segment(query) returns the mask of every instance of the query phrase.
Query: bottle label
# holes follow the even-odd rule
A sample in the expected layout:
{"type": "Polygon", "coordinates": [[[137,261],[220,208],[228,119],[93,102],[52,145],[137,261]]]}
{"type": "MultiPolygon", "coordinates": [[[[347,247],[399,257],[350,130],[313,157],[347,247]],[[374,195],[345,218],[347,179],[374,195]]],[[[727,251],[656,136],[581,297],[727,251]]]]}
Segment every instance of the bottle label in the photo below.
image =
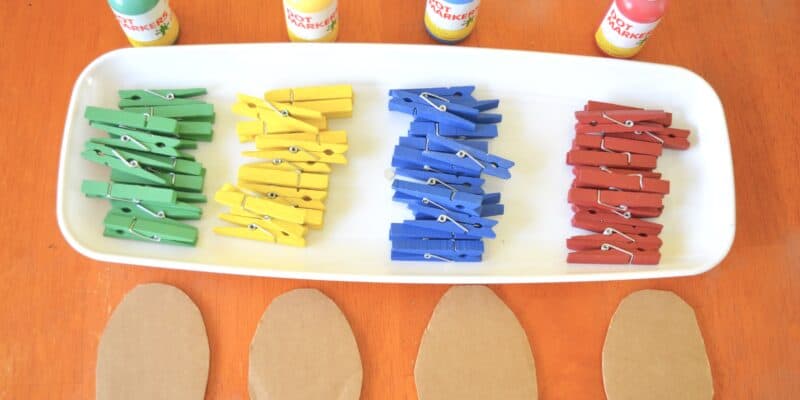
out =
{"type": "Polygon", "coordinates": [[[602,32],[604,36],[610,44],[618,48],[637,48],[643,46],[653,29],[655,29],[660,20],[650,23],[639,23],[631,20],[620,11],[615,2],[613,2],[601,25],[602,32]]]}
{"type": "Polygon", "coordinates": [[[445,0],[427,0],[426,11],[426,15],[431,22],[437,27],[444,30],[458,31],[469,28],[475,21],[478,11],[480,0],[476,0],[469,3],[459,4],[449,2],[445,0]]]}
{"type": "Polygon", "coordinates": [[[132,39],[141,42],[150,42],[159,39],[164,36],[171,27],[173,15],[167,0],[161,0],[152,9],[144,13],[137,15],[128,15],[120,13],[112,9],[120,25],[127,36],[132,39]]]}
{"type": "Polygon", "coordinates": [[[334,0],[327,8],[321,11],[312,13],[307,13],[299,11],[291,7],[284,2],[284,7],[287,26],[290,31],[296,36],[304,40],[317,40],[322,38],[333,32],[338,22],[338,7],[337,0],[334,0]]]}

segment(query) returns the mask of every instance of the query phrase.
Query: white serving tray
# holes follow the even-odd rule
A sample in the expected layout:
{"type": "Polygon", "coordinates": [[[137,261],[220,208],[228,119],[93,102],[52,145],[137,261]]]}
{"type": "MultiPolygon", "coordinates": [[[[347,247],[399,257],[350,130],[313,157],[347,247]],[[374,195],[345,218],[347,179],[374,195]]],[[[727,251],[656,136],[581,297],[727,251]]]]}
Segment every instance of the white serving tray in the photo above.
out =
{"type": "Polygon", "coordinates": [[[57,213],[60,229],[71,246],[90,258],[110,262],[199,271],[275,277],[353,281],[428,283],[508,283],[609,280],[684,276],[702,273],[716,266],[728,254],[735,232],[735,198],[731,155],[724,113],[719,98],[707,82],[694,73],[679,67],[610,59],[529,52],[441,46],[348,44],[253,44],[124,49],[111,52],[90,63],[76,81],[66,119],[58,183],[57,213]],[[491,151],[516,161],[509,182],[489,178],[489,189],[501,190],[506,211],[496,229],[497,239],[489,241],[482,263],[411,263],[390,261],[389,223],[411,217],[403,206],[392,203],[390,159],[395,142],[408,129],[409,116],[387,111],[387,90],[400,87],[476,85],[478,98],[500,98],[503,117],[499,137],[491,143],[491,151]],[[210,199],[199,222],[200,237],[196,249],[106,238],[102,236],[102,219],[109,207],[106,201],[85,198],[79,190],[82,179],[107,179],[110,171],[80,158],[84,141],[104,134],[89,127],[82,114],[87,105],[115,107],[119,88],[207,87],[207,101],[214,103],[218,114],[214,141],[193,152],[208,169],[205,192],[210,199]],[[265,89],[350,82],[356,94],[352,119],[332,120],[332,128],[348,130],[350,165],[334,168],[324,229],[308,234],[308,247],[302,249],[216,236],[211,228],[227,224],[215,218],[225,208],[213,202],[213,193],[225,182],[235,183],[236,171],[246,160],[238,154],[251,144],[238,144],[234,125],[240,119],[229,111],[237,92],[261,95],[265,89]],[[566,265],[565,238],[580,232],[569,225],[572,214],[565,198],[573,176],[564,159],[573,137],[574,113],[589,99],[665,109],[674,112],[674,126],[692,129],[692,149],[682,152],[669,150],[659,159],[659,169],[672,184],[671,194],[665,200],[662,258],[659,266],[566,265]]]}

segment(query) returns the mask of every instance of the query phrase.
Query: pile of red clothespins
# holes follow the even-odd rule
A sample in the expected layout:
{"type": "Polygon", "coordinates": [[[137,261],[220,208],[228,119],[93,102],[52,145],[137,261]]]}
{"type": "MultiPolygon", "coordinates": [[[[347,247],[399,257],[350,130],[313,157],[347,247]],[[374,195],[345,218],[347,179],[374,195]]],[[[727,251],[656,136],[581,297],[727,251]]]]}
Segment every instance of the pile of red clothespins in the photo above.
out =
{"type": "Polygon", "coordinates": [[[670,189],[669,181],[661,179],[661,173],[654,171],[663,148],[684,150],[689,148],[689,130],[671,128],[672,114],[661,110],[649,110],[589,100],[582,111],[576,111],[576,134],[572,148],[567,154],[567,164],[573,166],[574,180],[567,197],[575,213],[572,222],[573,226],[595,232],[589,235],[573,236],[567,240],[567,249],[572,250],[567,257],[567,263],[614,264],[659,264],[662,241],[658,236],[663,226],[646,219],[660,216],[663,210],[663,199],[670,189]]]}

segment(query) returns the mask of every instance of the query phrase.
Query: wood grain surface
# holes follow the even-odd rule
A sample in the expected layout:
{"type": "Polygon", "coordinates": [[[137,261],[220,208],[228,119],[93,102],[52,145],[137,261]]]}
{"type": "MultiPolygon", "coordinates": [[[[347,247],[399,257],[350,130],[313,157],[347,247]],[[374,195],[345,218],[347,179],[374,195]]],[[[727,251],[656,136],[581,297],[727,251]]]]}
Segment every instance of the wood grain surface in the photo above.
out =
{"type": "MultiPolygon", "coordinates": [[[[247,399],[247,352],[257,321],[272,298],[294,287],[318,287],[338,303],[352,324],[364,362],[363,399],[416,399],[412,370],[421,334],[445,286],[359,284],[268,279],[163,270],[94,262],[74,252],[61,237],[55,218],[56,174],[65,113],[74,81],[86,64],[105,52],[128,45],[109,8],[101,1],[6,0],[0,8],[0,109],[3,131],[0,135],[0,383],[0,399],[93,399],[95,358],[99,337],[111,311],[129,289],[142,282],[165,282],[185,290],[203,312],[211,347],[211,366],[207,395],[209,399],[247,399]]],[[[745,1],[673,1],[661,26],[637,59],[686,67],[705,77],[720,95],[726,111],[735,166],[738,230],[733,248],[722,265],[698,277],[647,281],[494,286],[495,291],[517,314],[528,333],[536,358],[540,392],[543,399],[603,399],[600,359],[605,330],[618,302],[631,291],[647,288],[673,290],[695,307],[712,367],[718,399],[794,399],[800,391],[800,167],[800,46],[800,2],[795,0],[745,1]]],[[[474,34],[461,45],[597,55],[592,35],[609,2],[576,0],[484,1],[474,34]]],[[[181,24],[180,44],[286,41],[280,0],[172,0],[181,24]]],[[[423,0],[340,1],[342,42],[432,43],[422,25],[423,0]]]]}

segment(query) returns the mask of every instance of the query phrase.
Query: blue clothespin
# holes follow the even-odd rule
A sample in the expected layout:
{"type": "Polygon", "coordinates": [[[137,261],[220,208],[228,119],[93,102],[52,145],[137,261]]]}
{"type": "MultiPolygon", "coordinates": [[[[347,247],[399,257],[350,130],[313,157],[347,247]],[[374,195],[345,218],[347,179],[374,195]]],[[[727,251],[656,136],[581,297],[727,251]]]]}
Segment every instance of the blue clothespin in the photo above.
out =
{"type": "MultiPolygon", "coordinates": [[[[478,216],[485,218],[504,214],[504,205],[499,203],[499,193],[492,193],[490,194],[485,194],[484,197],[483,205],[473,213],[469,211],[467,214],[478,216]]],[[[400,193],[395,193],[393,196],[393,201],[404,203],[410,207],[415,204],[421,206],[425,205],[421,199],[400,193]]]]}
{"type": "MultiPolygon", "coordinates": [[[[419,94],[423,92],[429,92],[445,98],[451,102],[474,108],[480,111],[484,111],[495,108],[499,106],[499,100],[495,99],[487,100],[478,100],[471,94],[474,92],[475,86],[458,86],[454,87],[423,88],[413,89],[406,89],[403,91],[419,94]]],[[[390,90],[390,96],[394,92],[398,90],[390,90]]]]}
{"type": "Polygon", "coordinates": [[[392,251],[391,254],[391,260],[396,261],[415,261],[438,262],[478,262],[482,261],[482,256],[470,256],[466,255],[459,257],[446,257],[440,256],[430,253],[419,254],[407,253],[392,251]]]}
{"type": "Polygon", "coordinates": [[[428,255],[427,259],[437,259],[434,256],[442,257],[448,260],[459,261],[465,257],[480,257],[484,252],[484,243],[480,240],[433,239],[398,239],[392,241],[392,251],[393,255],[396,253],[406,255],[428,255]]]}
{"type": "Polygon", "coordinates": [[[430,201],[427,202],[423,201],[422,204],[418,203],[412,203],[407,205],[417,219],[426,219],[439,218],[443,213],[455,220],[474,225],[491,228],[497,225],[498,221],[477,216],[472,216],[468,214],[443,208],[430,203],[430,201]]]}
{"type": "Polygon", "coordinates": [[[440,185],[431,185],[419,183],[398,180],[394,180],[392,187],[396,192],[421,199],[424,202],[429,202],[435,205],[449,209],[458,211],[475,216],[479,215],[477,210],[481,207],[483,196],[471,193],[462,192],[440,185]]]}
{"type": "Polygon", "coordinates": [[[454,165],[446,161],[441,161],[427,156],[424,151],[402,146],[395,146],[391,166],[396,168],[415,169],[424,170],[462,176],[479,177],[481,170],[472,166],[469,169],[454,165]]]}
{"type": "Polygon", "coordinates": [[[431,219],[423,220],[419,219],[415,220],[406,220],[402,223],[415,227],[428,229],[439,230],[450,233],[461,233],[484,238],[495,238],[496,234],[491,227],[485,227],[477,223],[471,223],[467,221],[460,221],[443,212],[435,219],[431,219]]]}
{"type": "MultiPolygon", "coordinates": [[[[460,185],[477,189],[480,189],[485,182],[486,181],[482,178],[462,176],[426,170],[421,170],[401,168],[397,168],[394,173],[397,175],[426,182],[430,179],[433,178],[444,183],[455,185],[460,185]]],[[[477,194],[482,194],[483,192],[481,189],[480,193],[473,192],[477,194]]]]}
{"type": "Polygon", "coordinates": [[[395,91],[392,98],[408,103],[414,103],[423,106],[430,106],[442,112],[448,112],[459,116],[476,123],[498,123],[502,121],[502,117],[500,114],[486,113],[482,113],[476,109],[456,102],[452,102],[447,98],[430,92],[424,91],[418,94],[406,91],[395,91]]]}
{"type": "Polygon", "coordinates": [[[449,125],[472,131],[476,130],[476,123],[452,113],[442,110],[426,104],[425,105],[412,102],[407,102],[400,99],[391,99],[389,102],[389,110],[401,112],[411,115],[419,119],[436,122],[449,125]]]}
{"type": "Polygon", "coordinates": [[[429,135],[428,139],[432,146],[434,144],[449,148],[452,152],[446,152],[423,151],[424,156],[430,158],[449,164],[458,169],[472,170],[505,179],[512,177],[508,169],[514,166],[514,162],[497,156],[495,156],[461,144],[453,140],[439,136],[429,135]]]}
{"type": "Polygon", "coordinates": [[[430,239],[456,239],[475,240],[480,239],[480,237],[467,234],[462,232],[452,233],[439,230],[427,229],[404,224],[402,223],[392,223],[390,229],[389,238],[390,240],[415,238],[430,239]]]}
{"type": "Polygon", "coordinates": [[[475,85],[469,86],[440,87],[422,88],[400,89],[391,89],[388,94],[393,97],[395,93],[402,91],[419,94],[423,92],[429,92],[443,97],[468,98],[473,98],[472,95],[475,89],[475,85]]]}
{"type": "Polygon", "coordinates": [[[483,195],[484,193],[482,187],[478,186],[468,185],[450,184],[442,181],[436,178],[431,177],[421,182],[430,186],[435,186],[439,185],[452,191],[460,192],[469,193],[477,195],[483,195]]]}
{"type": "Polygon", "coordinates": [[[449,125],[445,125],[434,122],[426,121],[413,121],[410,125],[408,132],[409,136],[422,136],[433,135],[449,137],[478,138],[494,138],[498,136],[498,129],[496,125],[486,124],[477,124],[474,130],[468,130],[449,125]]]}
{"type": "Polygon", "coordinates": [[[442,112],[449,112],[470,120],[478,117],[480,111],[473,108],[456,103],[451,103],[447,98],[425,91],[418,93],[414,93],[406,91],[397,90],[392,93],[392,98],[408,103],[414,103],[425,106],[430,106],[442,112]]]}
{"type": "MultiPolygon", "coordinates": [[[[398,145],[408,147],[420,150],[445,151],[450,151],[447,148],[429,143],[426,135],[425,137],[419,136],[400,136],[398,145]]],[[[486,152],[488,151],[488,142],[480,140],[456,140],[457,142],[477,149],[486,152]]]]}

